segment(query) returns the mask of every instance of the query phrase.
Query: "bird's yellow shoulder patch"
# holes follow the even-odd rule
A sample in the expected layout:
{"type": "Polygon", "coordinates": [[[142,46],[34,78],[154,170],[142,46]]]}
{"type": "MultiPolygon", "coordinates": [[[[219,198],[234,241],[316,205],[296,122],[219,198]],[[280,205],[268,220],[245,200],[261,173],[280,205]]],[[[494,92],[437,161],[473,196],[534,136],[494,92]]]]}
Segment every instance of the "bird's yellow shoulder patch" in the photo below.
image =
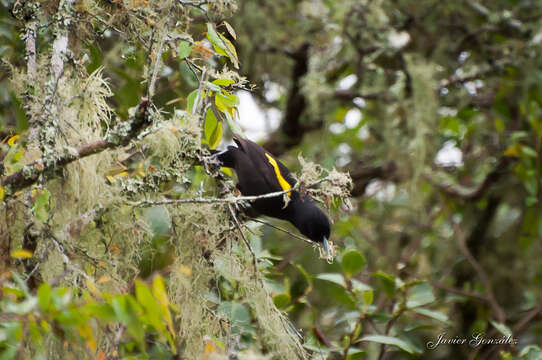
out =
{"type": "MultiPolygon", "coordinates": [[[[291,189],[291,185],[285,180],[281,173],[277,162],[272,156],[267,153],[265,153],[266,157],[267,157],[269,162],[273,167],[274,168],[275,174],[280,185],[283,190],[287,190],[291,189]]],[[[288,193],[288,196],[291,196],[291,193],[288,193]]]]}

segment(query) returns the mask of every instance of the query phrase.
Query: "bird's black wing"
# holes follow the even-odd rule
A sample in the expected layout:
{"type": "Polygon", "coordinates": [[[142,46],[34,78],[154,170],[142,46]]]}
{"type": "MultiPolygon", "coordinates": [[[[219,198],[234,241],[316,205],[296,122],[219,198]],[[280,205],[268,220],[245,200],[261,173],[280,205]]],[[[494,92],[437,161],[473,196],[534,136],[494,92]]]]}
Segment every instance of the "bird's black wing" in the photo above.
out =
{"type": "Polygon", "coordinates": [[[286,190],[290,187],[295,185],[296,181],[289,169],[278,160],[259,145],[249,140],[234,136],[234,140],[241,150],[248,155],[255,168],[254,170],[260,173],[265,179],[269,186],[271,192],[286,190]]]}

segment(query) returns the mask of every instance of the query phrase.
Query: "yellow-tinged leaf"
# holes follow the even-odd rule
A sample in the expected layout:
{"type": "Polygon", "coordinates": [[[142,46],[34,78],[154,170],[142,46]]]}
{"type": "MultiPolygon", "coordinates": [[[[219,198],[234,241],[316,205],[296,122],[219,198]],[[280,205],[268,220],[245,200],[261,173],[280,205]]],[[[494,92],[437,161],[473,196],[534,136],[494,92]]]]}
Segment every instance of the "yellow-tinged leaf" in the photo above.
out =
{"type": "Polygon", "coordinates": [[[218,34],[226,46],[226,50],[228,58],[230,59],[236,69],[240,69],[239,68],[238,56],[234,45],[225,37],[221,34],[218,34]]]}
{"type": "Polygon", "coordinates": [[[221,167],[221,170],[226,174],[231,177],[233,176],[232,172],[230,168],[221,167]]]}
{"type": "Polygon", "coordinates": [[[11,257],[18,259],[22,259],[31,258],[33,255],[33,253],[27,250],[23,249],[19,249],[11,252],[11,257]]]}
{"type": "Polygon", "coordinates": [[[169,300],[167,294],[166,288],[162,276],[156,276],[153,281],[152,288],[153,295],[156,299],[160,305],[160,308],[162,315],[165,319],[169,330],[174,339],[176,336],[173,326],[172,318],[169,309],[169,300]]]}
{"type": "Polygon", "coordinates": [[[41,327],[47,332],[48,332],[52,329],[51,328],[50,324],[46,321],[42,319],[40,322],[41,327]]]}
{"type": "Polygon", "coordinates": [[[101,277],[97,280],[98,285],[99,284],[100,284],[111,281],[113,279],[110,276],[106,275],[105,275],[101,277]]]}
{"type": "Polygon", "coordinates": [[[4,199],[5,195],[5,191],[4,187],[0,186],[0,201],[2,201],[4,199]]]}
{"type": "Polygon", "coordinates": [[[514,144],[506,149],[503,153],[503,156],[514,157],[518,157],[519,153],[519,144],[514,144]]]}
{"type": "Polygon", "coordinates": [[[19,139],[20,136],[19,135],[15,135],[8,139],[8,144],[11,148],[14,145],[16,140],[19,139]]]}
{"type": "Polygon", "coordinates": [[[92,332],[92,329],[90,325],[86,324],[87,325],[78,326],[77,328],[80,335],[82,337],[87,341],[87,344],[91,350],[95,352],[97,347],[97,344],[92,332]]]}
{"type": "Polygon", "coordinates": [[[144,167],[143,162],[141,162],[138,164],[138,168],[135,170],[134,175],[137,176],[145,177],[146,175],[145,170],[144,172],[144,167]]]}
{"type": "Polygon", "coordinates": [[[237,40],[237,36],[233,28],[228,22],[224,21],[223,22],[228,32],[234,39],[235,40],[237,40]]]}
{"type": "Polygon", "coordinates": [[[87,280],[87,287],[90,291],[95,297],[101,297],[101,293],[99,289],[96,286],[92,280],[88,279],[87,280]]]}
{"type": "Polygon", "coordinates": [[[152,287],[153,293],[153,295],[158,301],[162,306],[166,307],[170,304],[169,303],[165,286],[163,279],[161,276],[156,276],[153,281],[152,287]]]}

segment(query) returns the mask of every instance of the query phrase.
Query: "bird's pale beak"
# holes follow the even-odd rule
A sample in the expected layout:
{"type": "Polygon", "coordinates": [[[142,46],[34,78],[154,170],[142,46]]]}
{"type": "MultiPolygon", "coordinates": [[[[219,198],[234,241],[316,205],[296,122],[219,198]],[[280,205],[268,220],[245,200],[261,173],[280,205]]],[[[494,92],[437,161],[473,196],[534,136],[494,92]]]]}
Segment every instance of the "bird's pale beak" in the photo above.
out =
{"type": "Polygon", "coordinates": [[[323,246],[326,253],[326,255],[329,259],[330,254],[328,242],[326,238],[327,237],[323,237],[323,246]]]}

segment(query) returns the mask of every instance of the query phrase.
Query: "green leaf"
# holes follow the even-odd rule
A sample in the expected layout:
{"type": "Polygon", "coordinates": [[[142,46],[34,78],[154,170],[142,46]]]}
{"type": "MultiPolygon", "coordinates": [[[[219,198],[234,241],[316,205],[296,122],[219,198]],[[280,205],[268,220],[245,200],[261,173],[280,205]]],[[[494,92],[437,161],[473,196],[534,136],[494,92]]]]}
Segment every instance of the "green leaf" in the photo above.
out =
{"type": "Polygon", "coordinates": [[[346,359],[349,360],[357,360],[365,358],[366,352],[360,349],[351,347],[352,348],[349,348],[346,359]]]}
{"type": "Polygon", "coordinates": [[[70,290],[66,288],[54,288],[51,292],[52,298],[52,302],[54,305],[56,309],[61,310],[67,308],[71,302],[72,298],[72,294],[70,290]]]}
{"type": "MultiPolygon", "coordinates": [[[[306,282],[307,282],[308,286],[308,287],[312,287],[312,278],[309,274],[303,267],[303,266],[299,264],[295,264],[296,269],[300,272],[306,282]]],[[[542,221],[541,222],[542,224],[542,221]]]]}
{"type": "Polygon", "coordinates": [[[276,307],[280,309],[284,308],[290,303],[291,299],[289,295],[285,293],[281,293],[281,294],[276,295],[273,297],[273,301],[276,307]]]}
{"type": "Polygon", "coordinates": [[[147,285],[138,279],[136,281],[135,288],[136,298],[139,303],[144,309],[147,314],[147,317],[150,323],[154,326],[157,331],[162,332],[165,330],[165,327],[161,320],[161,317],[159,309],[159,305],[156,301],[147,285]]]}
{"type": "Polygon", "coordinates": [[[105,323],[114,322],[119,320],[115,313],[114,309],[110,304],[106,303],[89,303],[85,305],[85,309],[91,317],[95,317],[105,323]]]}
{"type": "Polygon", "coordinates": [[[229,127],[232,132],[233,133],[240,136],[244,138],[246,138],[242,129],[233,118],[229,113],[224,113],[224,115],[228,124],[229,127]]]}
{"type": "Polygon", "coordinates": [[[538,153],[532,148],[528,146],[524,145],[522,145],[521,148],[521,152],[526,155],[532,157],[536,158],[538,155],[538,153]]]}
{"type": "Polygon", "coordinates": [[[409,291],[407,296],[407,300],[406,304],[407,308],[414,308],[422,306],[431,303],[435,300],[431,287],[428,283],[424,282],[419,284],[412,287],[409,291]]]}
{"type": "Polygon", "coordinates": [[[212,91],[217,92],[221,92],[222,89],[221,88],[219,85],[214,84],[214,82],[211,82],[205,81],[204,84],[206,88],[212,91]]]}
{"type": "Polygon", "coordinates": [[[360,341],[367,341],[379,343],[388,345],[392,345],[397,347],[402,350],[410,354],[414,354],[416,351],[414,347],[410,344],[399,338],[390,336],[380,335],[370,335],[362,338],[360,341]]]}
{"type": "Polygon", "coordinates": [[[316,279],[324,281],[323,286],[317,286],[320,290],[328,296],[334,299],[338,302],[352,309],[356,308],[356,301],[354,298],[346,288],[346,284],[342,274],[327,273],[317,275],[316,279]]]}
{"type": "Polygon", "coordinates": [[[206,116],[204,129],[205,137],[211,149],[216,149],[220,142],[222,138],[223,133],[223,129],[222,122],[217,120],[211,108],[207,112],[206,116]]]}
{"type": "Polygon", "coordinates": [[[354,275],[363,269],[366,263],[365,258],[362,253],[357,250],[353,249],[347,251],[343,254],[341,263],[343,270],[348,277],[354,275]]]}
{"type": "Polygon", "coordinates": [[[513,336],[512,332],[510,328],[504,324],[495,322],[496,321],[490,321],[491,325],[495,327],[498,331],[504,335],[504,336],[511,337],[513,336]]]}
{"type": "Polygon", "coordinates": [[[21,315],[27,314],[33,311],[38,303],[38,300],[34,297],[30,297],[21,302],[17,303],[9,302],[6,304],[4,309],[6,313],[13,313],[21,315]]]}
{"type": "Polygon", "coordinates": [[[192,50],[192,46],[189,42],[185,41],[181,41],[179,45],[177,50],[179,59],[182,60],[186,58],[190,55],[192,50]]]}
{"type": "Polygon", "coordinates": [[[220,86],[227,86],[232,84],[236,82],[234,80],[226,79],[217,79],[213,81],[212,80],[212,84],[214,84],[220,86]]]}
{"type": "Polygon", "coordinates": [[[51,294],[51,288],[49,284],[44,282],[40,286],[37,293],[38,303],[40,310],[44,313],[48,312],[51,302],[52,297],[51,294]]]}
{"type": "Polygon", "coordinates": [[[144,351],[144,339],[145,333],[143,325],[140,320],[136,310],[137,306],[134,299],[129,295],[119,295],[114,298],[112,302],[112,306],[115,313],[119,320],[125,325],[128,332],[135,340],[138,343],[140,350],[144,351]]]}
{"type": "Polygon", "coordinates": [[[343,276],[341,274],[335,273],[321,273],[316,276],[317,279],[328,281],[332,282],[345,288],[346,288],[346,283],[343,276]]]}
{"type": "Polygon", "coordinates": [[[207,23],[207,37],[213,46],[213,47],[217,53],[224,56],[228,56],[227,52],[226,51],[226,46],[219,35],[215,30],[213,25],[211,23],[207,23]]]}
{"type": "Polygon", "coordinates": [[[412,310],[412,311],[421,315],[426,316],[445,323],[448,323],[449,319],[447,315],[440,312],[434,311],[424,308],[416,308],[412,310]]]}
{"type": "Polygon", "coordinates": [[[352,290],[355,292],[361,293],[365,291],[372,291],[372,287],[369,285],[359,281],[360,280],[352,279],[351,280],[352,290]]]}
{"type": "Polygon", "coordinates": [[[233,108],[239,105],[239,101],[238,97],[234,94],[222,93],[217,93],[216,96],[215,102],[217,102],[217,107],[218,105],[220,110],[220,108],[219,104],[225,107],[229,108],[233,108]]]}
{"type": "Polygon", "coordinates": [[[192,113],[195,106],[195,104],[194,103],[198,93],[199,89],[196,89],[189,94],[187,98],[187,106],[188,112],[192,113]]]}
{"type": "Polygon", "coordinates": [[[365,306],[369,306],[372,304],[373,300],[374,294],[373,290],[362,291],[362,298],[365,305],[365,306]]]}
{"type": "Polygon", "coordinates": [[[542,359],[542,349],[538,346],[534,345],[531,345],[524,347],[520,353],[519,354],[520,358],[524,358],[527,360],[538,360],[542,359]]]}
{"type": "Polygon", "coordinates": [[[395,292],[395,277],[391,275],[385,273],[381,271],[376,272],[372,275],[379,280],[382,286],[384,291],[389,298],[392,298],[395,292]]]}
{"type": "Polygon", "coordinates": [[[227,317],[232,323],[234,327],[241,328],[247,328],[250,323],[250,315],[245,305],[235,302],[222,302],[219,306],[217,311],[227,317]]]}

